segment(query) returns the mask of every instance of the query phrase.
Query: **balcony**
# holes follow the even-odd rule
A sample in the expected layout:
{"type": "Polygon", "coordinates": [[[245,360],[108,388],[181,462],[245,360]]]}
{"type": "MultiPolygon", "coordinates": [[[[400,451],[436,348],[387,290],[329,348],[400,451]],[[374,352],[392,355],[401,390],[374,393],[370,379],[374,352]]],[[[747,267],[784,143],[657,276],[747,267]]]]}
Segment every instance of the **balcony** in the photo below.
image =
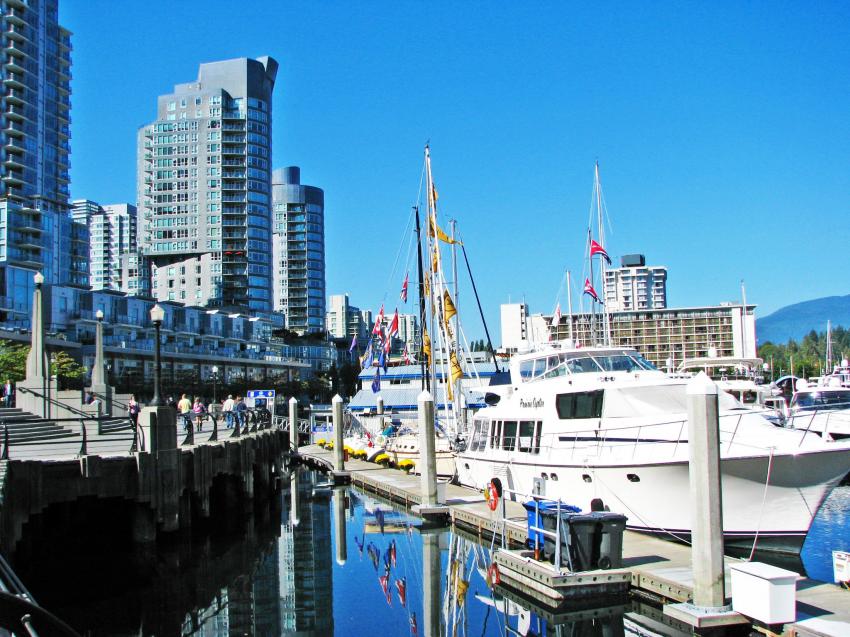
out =
{"type": "Polygon", "coordinates": [[[25,89],[26,85],[23,81],[23,75],[14,73],[10,73],[3,79],[4,83],[7,87],[19,89],[25,89]]]}
{"type": "Polygon", "coordinates": [[[3,131],[6,135],[18,137],[20,138],[25,136],[24,127],[20,123],[16,122],[8,121],[4,127],[3,131]]]}
{"type": "Polygon", "coordinates": [[[25,182],[16,175],[12,173],[10,173],[2,177],[2,181],[9,184],[17,185],[21,185],[25,182]]]}
{"type": "Polygon", "coordinates": [[[6,61],[3,67],[8,70],[15,73],[24,73],[25,71],[24,67],[20,66],[17,59],[11,56],[7,56],[6,61]]]}

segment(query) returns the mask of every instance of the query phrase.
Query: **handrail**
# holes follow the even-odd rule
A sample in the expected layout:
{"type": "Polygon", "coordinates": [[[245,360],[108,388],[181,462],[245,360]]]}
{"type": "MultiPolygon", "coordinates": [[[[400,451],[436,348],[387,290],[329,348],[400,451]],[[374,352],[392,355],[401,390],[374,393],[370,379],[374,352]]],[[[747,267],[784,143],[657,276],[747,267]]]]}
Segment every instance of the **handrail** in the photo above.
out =
{"type": "Polygon", "coordinates": [[[58,406],[68,410],[82,417],[88,417],[90,414],[82,410],[77,409],[56,399],[29,388],[23,387],[19,387],[15,390],[25,393],[31,394],[47,402],[53,406],[58,406]]]}

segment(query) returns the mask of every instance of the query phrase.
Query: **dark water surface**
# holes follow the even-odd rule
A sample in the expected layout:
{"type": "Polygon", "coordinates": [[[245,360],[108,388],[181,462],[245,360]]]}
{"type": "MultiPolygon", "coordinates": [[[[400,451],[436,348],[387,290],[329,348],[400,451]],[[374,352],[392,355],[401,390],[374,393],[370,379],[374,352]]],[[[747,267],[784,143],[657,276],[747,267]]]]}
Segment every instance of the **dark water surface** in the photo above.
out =
{"type": "MultiPolygon", "coordinates": [[[[325,478],[303,469],[292,485],[287,484],[269,510],[258,511],[247,520],[228,520],[228,529],[216,528],[146,551],[115,544],[94,532],[90,542],[52,537],[50,549],[28,555],[27,563],[15,565],[38,601],[85,635],[102,636],[369,635],[470,635],[690,635],[683,627],[661,622],[661,610],[626,599],[593,600],[600,607],[574,606],[553,614],[510,592],[495,595],[485,582],[490,546],[449,531],[419,532],[416,520],[355,490],[322,488],[325,478]]],[[[836,489],[823,507],[809,535],[797,568],[817,580],[832,581],[831,550],[850,550],[850,486],[836,489]]]]}

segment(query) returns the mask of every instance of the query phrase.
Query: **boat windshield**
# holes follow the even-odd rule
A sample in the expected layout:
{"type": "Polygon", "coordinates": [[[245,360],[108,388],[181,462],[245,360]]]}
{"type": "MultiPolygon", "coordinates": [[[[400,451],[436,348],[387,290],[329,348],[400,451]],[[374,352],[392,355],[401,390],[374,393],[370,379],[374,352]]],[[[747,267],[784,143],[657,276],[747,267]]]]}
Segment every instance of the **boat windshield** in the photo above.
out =
{"type": "Polygon", "coordinates": [[[819,391],[813,391],[799,392],[793,396],[791,407],[810,408],[819,408],[823,407],[836,408],[850,408],[850,390],[841,390],[819,391]]]}
{"type": "Polygon", "coordinates": [[[520,365],[520,373],[522,378],[527,381],[560,376],[571,374],[609,372],[630,372],[646,370],[656,370],[654,365],[635,352],[631,351],[610,351],[579,353],[575,352],[554,354],[522,361],[520,365]]]}

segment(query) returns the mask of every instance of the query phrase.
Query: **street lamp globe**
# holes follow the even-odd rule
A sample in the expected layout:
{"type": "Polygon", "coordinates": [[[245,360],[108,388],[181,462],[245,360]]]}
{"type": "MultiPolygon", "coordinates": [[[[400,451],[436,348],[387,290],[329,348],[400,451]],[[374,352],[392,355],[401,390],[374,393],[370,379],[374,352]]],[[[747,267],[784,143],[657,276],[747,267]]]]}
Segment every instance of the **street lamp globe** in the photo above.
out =
{"type": "Polygon", "coordinates": [[[160,323],[163,321],[165,313],[163,308],[159,304],[155,304],[150,311],[150,316],[153,323],[160,323]]]}
{"type": "Polygon", "coordinates": [[[104,314],[102,310],[98,309],[95,314],[96,318],[98,321],[102,321],[104,317],[104,314]]]}
{"type": "Polygon", "coordinates": [[[34,283],[39,287],[43,284],[45,279],[43,274],[41,272],[37,272],[34,276],[34,283]]]}

